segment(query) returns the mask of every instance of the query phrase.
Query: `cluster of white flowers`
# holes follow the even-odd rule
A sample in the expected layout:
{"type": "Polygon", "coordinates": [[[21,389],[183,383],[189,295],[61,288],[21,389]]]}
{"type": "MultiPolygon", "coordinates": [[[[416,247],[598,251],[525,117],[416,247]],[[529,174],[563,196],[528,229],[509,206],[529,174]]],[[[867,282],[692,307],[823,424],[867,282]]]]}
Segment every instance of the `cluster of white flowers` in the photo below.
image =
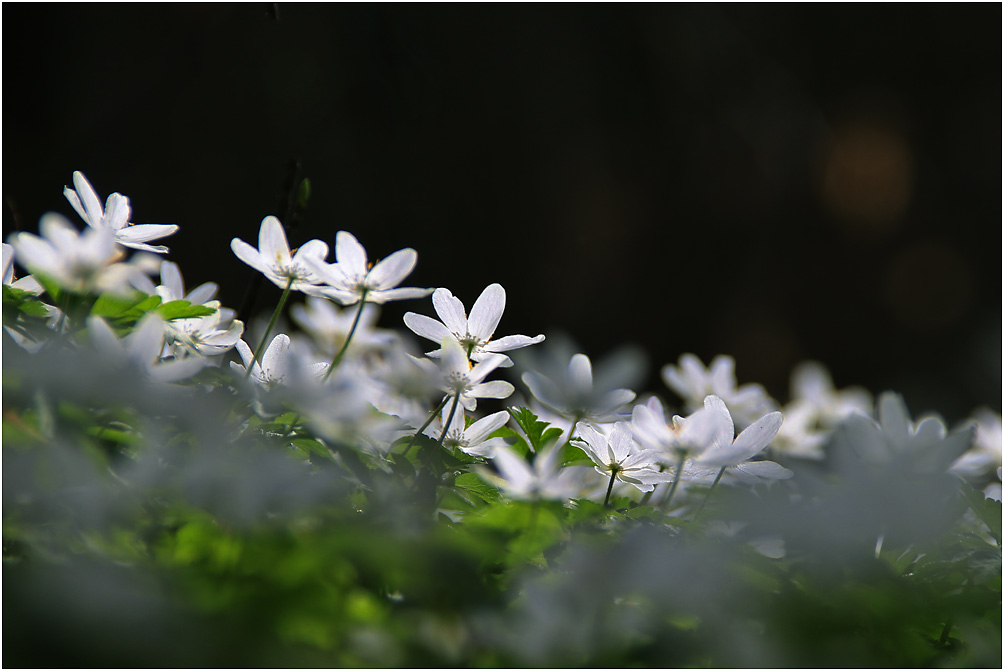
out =
{"type": "MultiPolygon", "coordinates": [[[[299,401],[287,436],[301,420],[323,439],[354,439],[376,458],[386,458],[396,437],[414,440],[421,433],[450,450],[483,461],[475,470],[511,498],[565,500],[580,496],[645,495],[646,502],[661,485],[663,505],[688,488],[782,480],[792,477],[792,471],[773,460],[822,459],[832,431],[850,418],[872,416],[871,395],[859,389],[836,390],[824,366],[808,362],[794,371],[791,402],[783,407],[758,384],[737,385],[734,359],[721,354],[707,367],[692,353],[662,368],[663,381],[682,400],[681,414],[672,414],[655,395],[638,402],[636,393],[609,375],[594,379],[591,359],[581,352],[557,362],[550,377],[535,369],[521,372],[533,412],[562,431],[526,457],[512,448],[523,431],[504,410],[477,417],[479,399],[507,400],[516,389],[509,381],[487,378],[514,364],[506,353],[543,342],[545,335],[494,337],[506,307],[506,292],[499,283],[488,285],[467,312],[462,301],[446,288],[399,287],[418,262],[415,249],[401,249],[372,265],[365,249],[350,232],[338,231],[334,240],[335,262],[327,262],[328,243],[311,239],[292,253],[282,224],[274,215],[262,219],[257,248],[235,237],[230,246],[236,256],[283,290],[283,297],[256,350],[242,338],[245,325],[215,299],[219,286],[210,282],[186,292],[180,268],[170,261],[151,262],[169,249],[149,243],[177,232],[177,225],[132,225],[129,199],[114,192],[103,206],[87,179],[78,171],[64,194],[89,227],[82,233],[58,213],[43,216],[39,235],[15,233],[3,247],[4,285],[34,297],[50,296],[36,312],[53,332],[64,334],[73,320],[77,345],[88,343],[113,365],[132,366],[145,379],[161,384],[183,383],[210,366],[233,370],[235,388],[246,378],[261,395],[279,391],[299,401]],[[137,291],[167,304],[200,307],[201,311],[159,314],[149,310],[130,330],[119,328],[99,316],[80,312],[74,296],[135,295],[137,291]],[[380,304],[430,295],[437,318],[409,311],[402,321],[411,332],[437,345],[422,358],[407,354],[404,334],[377,327],[380,304]],[[293,305],[289,313],[303,333],[269,333],[291,291],[306,294],[306,303],[293,305]],[[33,274],[14,281],[14,260],[33,274]],[[128,260],[124,247],[138,251],[128,260]],[[160,285],[150,278],[159,271],[160,285]]],[[[951,469],[965,477],[985,477],[996,469],[997,479],[987,494],[1000,498],[1001,416],[984,409],[979,415],[976,446],[960,455],[951,469]]],[[[946,439],[945,426],[936,419],[904,426],[887,402],[879,408],[885,434],[906,436],[894,445],[946,439]]],[[[43,343],[6,322],[6,331],[21,346],[36,352],[43,343]]]]}

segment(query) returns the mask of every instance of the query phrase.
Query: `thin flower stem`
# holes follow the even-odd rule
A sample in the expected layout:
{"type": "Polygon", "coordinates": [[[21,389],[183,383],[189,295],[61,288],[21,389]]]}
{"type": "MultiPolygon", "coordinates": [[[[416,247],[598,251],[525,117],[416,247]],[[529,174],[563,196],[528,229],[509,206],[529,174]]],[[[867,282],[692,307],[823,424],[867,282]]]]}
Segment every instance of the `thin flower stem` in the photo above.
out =
{"type": "Polygon", "coordinates": [[[346,339],[342,346],[333,358],[325,375],[322,382],[326,381],[330,376],[333,371],[339,364],[347,350],[348,346],[351,341],[360,321],[365,304],[366,290],[363,290],[358,309],[346,339]]]}
{"type": "Polygon", "coordinates": [[[671,487],[667,496],[663,503],[667,508],[673,497],[680,481],[682,473],[684,462],[686,458],[686,452],[683,450],[678,450],[678,460],[674,477],[671,487]]]}
{"type": "Polygon", "coordinates": [[[270,334],[289,296],[294,278],[290,277],[263,335],[255,351],[253,360],[248,364],[245,379],[249,378],[255,362],[258,362],[261,366],[261,358],[270,334]]]}
{"type": "Polygon", "coordinates": [[[607,488],[604,503],[604,507],[609,506],[609,501],[616,477],[616,471],[613,471],[611,474],[610,480],[607,488]]]}
{"type": "Polygon", "coordinates": [[[443,429],[438,442],[442,446],[447,432],[455,414],[459,400],[459,392],[454,394],[453,401],[447,420],[444,424],[443,429]]]}
{"type": "Polygon", "coordinates": [[[407,456],[414,444],[415,438],[423,432],[435,419],[445,406],[451,396],[446,395],[424,424],[420,427],[412,437],[403,453],[403,456],[407,456]]]}
{"type": "Polygon", "coordinates": [[[696,521],[710,498],[713,492],[719,483],[727,467],[723,466],[719,471],[712,485],[695,514],[693,519],[696,521]]]}

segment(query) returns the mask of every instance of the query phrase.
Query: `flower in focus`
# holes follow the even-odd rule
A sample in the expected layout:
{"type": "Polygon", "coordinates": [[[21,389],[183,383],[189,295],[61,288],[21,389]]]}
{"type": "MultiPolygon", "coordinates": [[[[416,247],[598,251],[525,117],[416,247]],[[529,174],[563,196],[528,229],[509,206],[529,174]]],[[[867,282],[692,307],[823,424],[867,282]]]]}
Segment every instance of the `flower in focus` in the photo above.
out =
{"type": "Polygon", "coordinates": [[[526,500],[566,500],[576,495],[581,489],[577,474],[570,469],[561,468],[559,445],[553,445],[539,452],[534,459],[532,466],[518,454],[507,446],[499,446],[495,451],[492,462],[497,470],[497,474],[484,466],[476,467],[476,471],[482,479],[496,486],[510,498],[526,500]]]}
{"type": "Polygon", "coordinates": [[[19,263],[38,277],[47,278],[58,284],[61,289],[77,293],[87,293],[93,290],[126,293],[131,292],[130,279],[143,272],[131,263],[113,262],[119,255],[116,249],[113,234],[106,228],[89,228],[81,234],[63,217],[55,213],[46,213],[41,219],[39,226],[41,237],[25,232],[13,234],[9,239],[16,251],[19,263]]]}
{"type": "Polygon", "coordinates": [[[608,478],[612,477],[629,484],[644,492],[652,491],[655,485],[672,480],[672,474],[659,470],[663,457],[659,452],[642,449],[632,438],[631,431],[627,422],[616,422],[609,438],[587,424],[580,425],[579,438],[575,438],[573,444],[583,450],[596,466],[596,471],[608,478]]]}
{"type": "Polygon", "coordinates": [[[319,288],[313,295],[321,295],[335,300],[344,306],[352,305],[361,300],[371,303],[381,304],[390,301],[425,297],[433,292],[433,288],[396,288],[412,270],[417,262],[417,252],[410,248],[399,250],[371,267],[368,263],[365,249],[350,232],[340,231],[336,234],[336,264],[327,264],[321,256],[307,259],[308,265],[327,286],[319,288]]]}
{"type": "Polygon", "coordinates": [[[213,356],[222,354],[233,348],[243,333],[244,325],[240,320],[234,320],[226,327],[222,327],[223,317],[219,301],[211,301],[203,305],[216,310],[213,314],[199,317],[169,320],[166,324],[165,332],[172,354],[179,355],[189,353],[204,356],[213,356]]]}
{"type": "Polygon", "coordinates": [[[291,290],[305,292],[316,291],[321,280],[312,270],[309,262],[312,258],[322,262],[328,251],[327,244],[319,240],[311,240],[300,247],[292,257],[285,232],[279,220],[273,216],[267,216],[262,220],[259,232],[259,244],[258,249],[235,237],[231,242],[231,249],[239,259],[261,273],[278,287],[284,289],[289,285],[291,290]]]}
{"type": "MultiPolygon", "coordinates": [[[[490,434],[506,424],[512,416],[506,411],[500,411],[473,422],[469,426],[465,426],[466,422],[463,412],[455,412],[446,433],[443,442],[444,447],[451,449],[458,449],[472,456],[491,458],[497,448],[506,446],[505,440],[499,437],[489,438],[490,434]]],[[[429,427],[426,431],[427,435],[436,438],[442,430],[441,426],[437,428],[429,427]]],[[[448,409],[444,407],[442,419],[443,424],[448,418],[448,409]]]]}
{"type": "Polygon", "coordinates": [[[118,193],[112,193],[108,198],[104,207],[90,183],[81,172],[77,171],[73,173],[73,181],[76,191],[64,186],[64,195],[78,214],[94,229],[107,230],[113,234],[115,242],[125,247],[157,253],[168,253],[167,246],[146,244],[147,242],[169,236],[176,232],[179,227],[173,224],[130,224],[131,210],[128,198],[118,193]]]}
{"type": "Polygon", "coordinates": [[[726,403],[737,425],[744,427],[776,408],[776,404],[767,394],[764,388],[757,384],[747,384],[737,387],[734,358],[726,355],[720,355],[714,358],[707,369],[695,354],[686,353],[679,358],[679,365],[668,364],[662,368],[662,377],[666,385],[680,396],[688,411],[694,411],[702,407],[705,398],[710,395],[718,396],[726,403]]]}
{"type": "MultiPolygon", "coordinates": [[[[441,389],[451,396],[458,395],[460,404],[468,411],[475,411],[477,398],[491,398],[500,399],[509,397],[515,389],[509,382],[498,380],[483,382],[484,378],[501,364],[505,358],[502,354],[491,354],[472,368],[466,354],[453,338],[444,338],[442,345],[443,356],[440,364],[441,378],[441,389]]],[[[426,360],[416,359],[423,367],[430,368],[434,365],[426,360]]]]}
{"type": "MultiPolygon", "coordinates": [[[[287,377],[292,373],[288,353],[292,342],[287,334],[277,334],[272,340],[261,357],[261,364],[254,360],[254,356],[250,347],[242,340],[238,340],[235,345],[242,360],[243,366],[235,362],[230,362],[231,369],[245,375],[250,365],[250,376],[256,384],[266,389],[270,389],[275,386],[285,384],[287,377]]],[[[319,378],[324,375],[330,365],[326,362],[318,362],[305,365],[307,372],[310,376],[319,378]]]]}
{"type": "MultiPolygon", "coordinates": [[[[475,302],[468,317],[462,302],[447,289],[443,288],[436,289],[432,298],[435,310],[442,321],[437,321],[429,317],[411,312],[405,314],[404,319],[406,326],[418,335],[438,343],[448,336],[456,339],[471,360],[480,361],[491,354],[525,347],[544,341],[544,334],[533,337],[518,335],[507,336],[491,341],[505,308],[506,295],[504,288],[497,283],[488,286],[475,302]]],[[[507,356],[501,366],[506,367],[512,366],[512,361],[507,356]]],[[[436,350],[426,354],[431,357],[439,357],[442,351],[436,350]]]]}

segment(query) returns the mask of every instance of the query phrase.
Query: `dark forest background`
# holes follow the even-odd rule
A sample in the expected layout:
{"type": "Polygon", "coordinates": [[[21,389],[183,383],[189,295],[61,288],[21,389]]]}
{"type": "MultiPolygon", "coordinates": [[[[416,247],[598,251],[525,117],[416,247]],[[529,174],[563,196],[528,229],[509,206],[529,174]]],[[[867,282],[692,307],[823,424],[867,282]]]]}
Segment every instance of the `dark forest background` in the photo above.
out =
{"type": "MultiPolygon", "coordinates": [[[[1001,129],[1000,4],[962,5],[306,5],[3,4],[4,237],[15,229],[35,230],[41,213],[55,209],[78,220],[60,192],[75,170],[83,170],[103,198],[115,190],[131,197],[135,223],[179,223],[181,231],[167,241],[190,287],[209,279],[221,283],[223,304],[238,308],[253,274],[228,249],[232,236],[255,243],[262,217],[283,214],[294,163],[314,187],[308,210],[288,226],[291,245],[351,230],[375,259],[410,245],[420,256],[408,286],[447,286],[469,306],[488,283],[501,282],[510,298],[499,334],[569,332],[594,359],[628,341],[644,347],[652,363],[647,389],[663,390],[657,368],[690,350],[707,361],[718,352],[736,356],[739,382],[758,381],[786,401],[791,366],[808,357],[827,363],[838,384],[902,390],[914,414],[933,409],[956,421],[979,405],[1001,406],[1001,129]]],[[[381,323],[396,328],[407,309],[432,314],[431,301],[387,305],[381,323]]],[[[258,294],[254,312],[271,311],[280,290],[266,283],[258,294]]]]}

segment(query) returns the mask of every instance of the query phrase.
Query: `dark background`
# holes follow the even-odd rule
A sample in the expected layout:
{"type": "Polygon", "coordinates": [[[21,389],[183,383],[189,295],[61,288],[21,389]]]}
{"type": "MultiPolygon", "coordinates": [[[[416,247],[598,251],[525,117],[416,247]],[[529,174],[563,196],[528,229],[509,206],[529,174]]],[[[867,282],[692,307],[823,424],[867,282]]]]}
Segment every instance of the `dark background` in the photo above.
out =
{"type": "MultiPolygon", "coordinates": [[[[376,259],[408,245],[419,250],[419,264],[406,285],[448,287],[469,306],[488,283],[503,283],[510,299],[498,334],[569,331],[594,359],[626,341],[643,345],[653,362],[648,389],[663,389],[657,369],[685,352],[735,355],[740,382],[759,381],[785,401],[791,366],[808,357],[825,361],[839,384],[903,391],[914,414],[934,409],[955,421],[980,404],[1001,405],[1000,183],[1001,135],[1000,5],[559,5],[4,5],[4,237],[17,228],[35,231],[41,213],[54,209],[78,219],[60,193],[74,170],[83,170],[103,198],[115,190],[131,197],[135,223],[179,223],[181,231],[167,241],[191,288],[208,279],[221,283],[223,304],[238,307],[253,274],[228,249],[235,235],[255,244],[261,218],[281,212],[294,160],[314,186],[309,208],[288,232],[293,245],[351,230],[376,259]]],[[[432,314],[430,301],[387,305],[381,324],[396,328],[407,309],[432,314]]],[[[280,291],[267,283],[258,294],[254,312],[270,311],[280,291]]]]}

